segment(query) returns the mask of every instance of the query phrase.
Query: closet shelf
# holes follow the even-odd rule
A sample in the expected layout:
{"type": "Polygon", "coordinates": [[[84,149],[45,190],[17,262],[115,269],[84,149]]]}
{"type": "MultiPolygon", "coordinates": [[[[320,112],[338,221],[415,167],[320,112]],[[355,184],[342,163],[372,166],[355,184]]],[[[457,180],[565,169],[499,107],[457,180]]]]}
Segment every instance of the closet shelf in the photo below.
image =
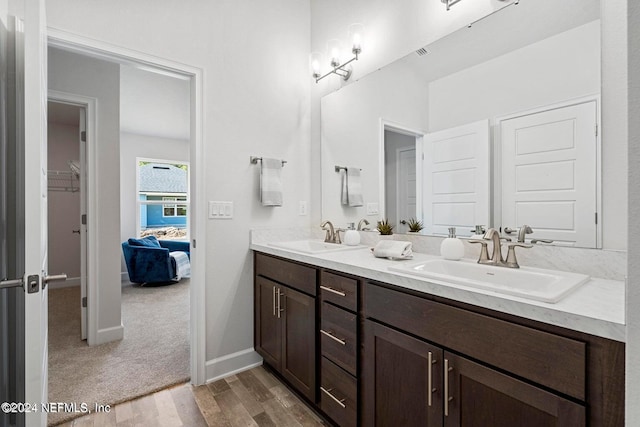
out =
{"type": "Polygon", "coordinates": [[[51,191],[78,192],[80,188],[79,177],[74,173],[70,171],[63,171],[49,170],[47,172],[48,190],[51,191]]]}

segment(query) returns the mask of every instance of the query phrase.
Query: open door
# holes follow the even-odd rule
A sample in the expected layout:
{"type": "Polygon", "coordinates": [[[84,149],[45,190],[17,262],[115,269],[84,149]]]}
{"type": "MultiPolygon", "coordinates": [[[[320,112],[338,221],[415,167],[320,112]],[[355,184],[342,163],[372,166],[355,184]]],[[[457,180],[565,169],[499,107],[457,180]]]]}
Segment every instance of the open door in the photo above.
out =
{"type": "MultiPolygon", "coordinates": [[[[17,75],[25,76],[18,86],[18,95],[23,88],[23,103],[18,102],[18,134],[22,134],[24,150],[24,262],[25,266],[24,285],[24,402],[48,402],[47,374],[48,305],[47,283],[59,277],[47,276],[47,48],[45,7],[44,0],[24,0],[24,23],[17,23],[17,75]]],[[[47,414],[41,411],[25,413],[25,425],[30,426],[47,426],[47,414]]]]}
{"type": "Polygon", "coordinates": [[[447,236],[449,227],[456,227],[458,236],[468,236],[472,234],[475,225],[489,225],[490,200],[489,196],[490,184],[489,155],[489,120],[482,120],[476,122],[427,134],[424,141],[423,178],[423,201],[424,205],[423,216],[426,233],[447,236]]]}

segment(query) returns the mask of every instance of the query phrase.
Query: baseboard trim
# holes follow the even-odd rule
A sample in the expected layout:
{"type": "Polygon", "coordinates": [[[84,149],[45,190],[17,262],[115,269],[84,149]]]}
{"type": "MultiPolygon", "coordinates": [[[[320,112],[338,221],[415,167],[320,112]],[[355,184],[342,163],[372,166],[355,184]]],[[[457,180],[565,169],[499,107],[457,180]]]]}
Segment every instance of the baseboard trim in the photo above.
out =
{"type": "Polygon", "coordinates": [[[102,329],[99,329],[97,332],[95,345],[98,345],[113,341],[122,340],[124,336],[124,326],[121,324],[120,326],[102,329]]]}
{"type": "Polygon", "coordinates": [[[207,361],[205,370],[206,376],[206,382],[211,382],[262,365],[262,357],[258,355],[252,347],[241,351],[217,358],[207,361]]]}
{"type": "Polygon", "coordinates": [[[53,282],[48,285],[49,290],[50,289],[57,289],[73,287],[80,286],[81,284],[81,278],[79,277],[74,277],[72,278],[68,278],[64,281],[60,282],[53,282]]]}

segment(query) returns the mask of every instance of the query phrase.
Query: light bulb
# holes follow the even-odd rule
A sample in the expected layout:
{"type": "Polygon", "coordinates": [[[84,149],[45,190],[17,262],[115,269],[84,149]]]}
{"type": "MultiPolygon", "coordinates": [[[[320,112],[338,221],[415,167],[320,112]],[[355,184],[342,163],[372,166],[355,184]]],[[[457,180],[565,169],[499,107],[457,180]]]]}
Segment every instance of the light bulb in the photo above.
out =
{"type": "Polygon", "coordinates": [[[341,54],[342,48],[340,40],[336,39],[333,39],[328,42],[328,54],[330,58],[330,62],[332,67],[336,67],[340,65],[341,61],[341,54]]]}
{"type": "Polygon", "coordinates": [[[318,78],[321,74],[322,63],[323,61],[322,57],[323,57],[322,53],[318,52],[314,52],[310,54],[309,61],[310,67],[314,78],[318,78]]]}
{"type": "Polygon", "coordinates": [[[358,54],[362,51],[362,47],[364,34],[364,25],[360,23],[354,23],[349,26],[349,39],[351,43],[352,49],[352,53],[358,54]]]}

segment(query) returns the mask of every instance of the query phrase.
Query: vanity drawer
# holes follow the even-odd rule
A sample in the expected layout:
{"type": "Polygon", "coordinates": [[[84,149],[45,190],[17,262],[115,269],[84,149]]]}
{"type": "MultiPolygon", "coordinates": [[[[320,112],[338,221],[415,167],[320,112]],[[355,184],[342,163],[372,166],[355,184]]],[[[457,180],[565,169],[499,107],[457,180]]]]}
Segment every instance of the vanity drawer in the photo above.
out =
{"type": "Polygon", "coordinates": [[[316,269],[289,261],[259,253],[255,253],[255,274],[259,275],[288,286],[299,290],[313,296],[316,296],[316,269]]]}
{"type": "Polygon", "coordinates": [[[320,329],[321,349],[322,355],[326,357],[353,375],[357,375],[357,318],[356,314],[350,312],[339,308],[323,301],[321,311],[321,325],[320,329]]]}
{"type": "Polygon", "coordinates": [[[320,294],[323,301],[328,301],[352,311],[357,311],[357,295],[358,281],[355,279],[346,277],[326,271],[321,271],[320,288],[320,294]]]}
{"type": "Polygon", "coordinates": [[[364,311],[366,317],[375,319],[402,330],[423,338],[443,347],[452,349],[490,365],[507,371],[583,401],[585,400],[587,348],[586,343],[486,316],[380,286],[370,283],[364,288],[364,311]],[[390,306],[398,309],[389,310],[390,306]]]}
{"type": "Polygon", "coordinates": [[[323,411],[338,425],[342,427],[357,426],[357,382],[355,378],[344,371],[323,356],[321,359],[320,406],[323,411]]]}

